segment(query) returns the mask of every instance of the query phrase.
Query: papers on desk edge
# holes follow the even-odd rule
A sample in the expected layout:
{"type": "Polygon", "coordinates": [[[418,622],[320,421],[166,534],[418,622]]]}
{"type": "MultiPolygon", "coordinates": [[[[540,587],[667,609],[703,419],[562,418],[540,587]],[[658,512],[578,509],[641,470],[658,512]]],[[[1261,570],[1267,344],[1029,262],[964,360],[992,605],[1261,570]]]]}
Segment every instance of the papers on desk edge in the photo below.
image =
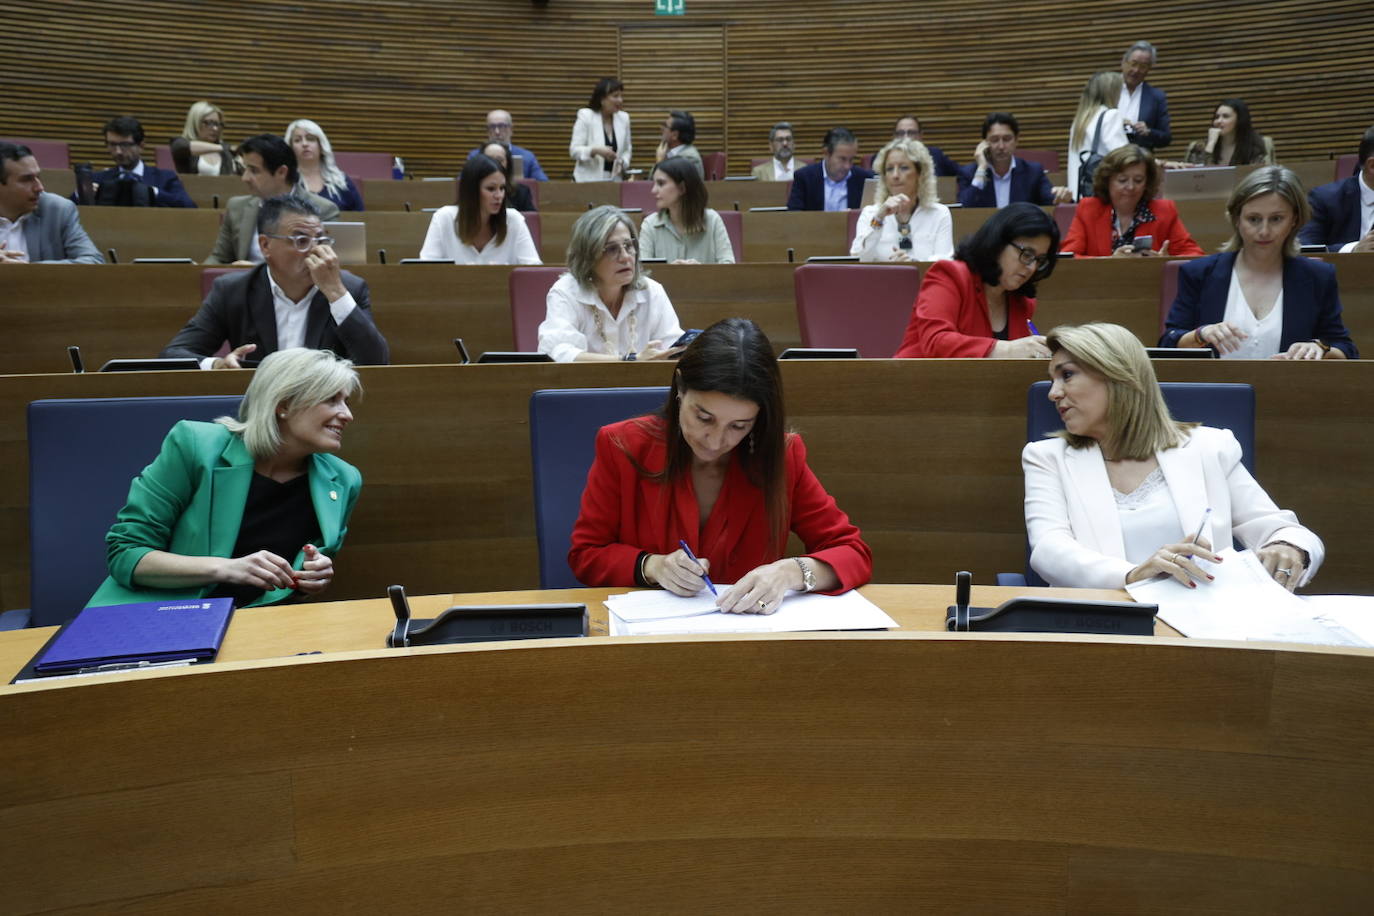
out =
{"type": "Polygon", "coordinates": [[[1229,548],[1221,552],[1222,563],[1197,562],[1217,578],[1191,589],[1171,578],[1157,578],[1128,585],[1127,590],[1137,602],[1159,604],[1158,617],[1188,637],[1229,640],[1287,642],[1350,647],[1374,647],[1374,598],[1347,596],[1317,596],[1303,599],[1290,593],[1271,578],[1256,555],[1250,550],[1238,552],[1229,548]]]}
{"type": "MultiPolygon", "coordinates": [[[[714,595],[707,591],[693,597],[681,597],[662,590],[647,590],[609,596],[604,602],[609,612],[610,634],[614,636],[702,634],[721,633],[770,633],[826,630],[895,629],[899,625],[877,606],[853,590],[834,596],[814,594],[794,594],[787,596],[775,614],[725,614],[716,609],[714,595]]],[[[717,583],[717,589],[723,592],[728,586],[717,583]]]]}

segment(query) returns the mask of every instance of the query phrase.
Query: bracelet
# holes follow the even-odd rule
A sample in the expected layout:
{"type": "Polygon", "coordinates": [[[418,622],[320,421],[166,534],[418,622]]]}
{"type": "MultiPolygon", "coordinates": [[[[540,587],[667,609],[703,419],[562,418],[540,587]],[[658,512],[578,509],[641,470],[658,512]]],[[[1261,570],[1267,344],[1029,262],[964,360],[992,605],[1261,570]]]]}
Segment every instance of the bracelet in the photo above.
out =
{"type": "Polygon", "coordinates": [[[651,555],[649,551],[641,551],[636,563],[635,574],[635,581],[637,586],[644,587],[653,587],[657,584],[649,581],[647,577],[646,570],[647,561],[651,555]]]}
{"type": "Polygon", "coordinates": [[[870,221],[870,224],[873,229],[881,229],[883,225],[883,220],[876,217],[870,221]]]}
{"type": "Polygon", "coordinates": [[[627,353],[623,356],[622,361],[637,361],[637,352],[632,352],[627,353]]]}
{"type": "Polygon", "coordinates": [[[1205,325],[1202,325],[1195,329],[1194,332],[1195,337],[1199,344],[1205,347],[1212,347],[1211,343],[1205,338],[1202,332],[1205,325]]]}
{"type": "Polygon", "coordinates": [[[1310,341],[1314,343],[1322,350],[1323,356],[1332,350],[1332,346],[1321,339],[1315,338],[1310,341]]]}
{"type": "Polygon", "coordinates": [[[803,587],[802,591],[808,593],[814,590],[816,586],[816,581],[814,573],[810,566],[803,557],[793,557],[794,560],[800,568],[803,578],[803,587]]]}

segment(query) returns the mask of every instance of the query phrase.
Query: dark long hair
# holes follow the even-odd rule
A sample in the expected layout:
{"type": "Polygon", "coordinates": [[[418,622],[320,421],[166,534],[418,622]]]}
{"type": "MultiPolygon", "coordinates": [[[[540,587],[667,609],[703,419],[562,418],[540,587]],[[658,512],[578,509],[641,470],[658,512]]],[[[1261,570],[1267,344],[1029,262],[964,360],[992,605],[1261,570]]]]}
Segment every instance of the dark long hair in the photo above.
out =
{"type": "Polygon", "coordinates": [[[704,215],[708,201],[708,193],[704,183],[695,165],[684,158],[678,157],[663,160],[654,166],[654,172],[661,171],[678,186],[681,192],[680,207],[682,225],[677,228],[685,234],[699,233],[705,229],[705,219],[704,215]]]}
{"type": "MultiPolygon", "coordinates": [[[[481,229],[483,215],[480,187],[484,179],[494,173],[502,174],[508,181],[509,176],[495,160],[479,152],[465,163],[459,175],[457,185],[457,233],[463,244],[472,244],[481,229]]],[[[495,241],[499,245],[505,241],[507,225],[504,207],[489,218],[495,241]]]]}
{"type": "Polygon", "coordinates": [[[770,342],[762,330],[751,320],[737,317],[721,320],[703,331],[687,348],[678,360],[668,398],[661,411],[667,446],[667,461],[661,473],[641,471],[670,485],[691,471],[693,452],[681,433],[680,421],[681,397],[685,391],[716,392],[755,403],[759,409],[752,431],[735,449],[735,455],[750,482],[762,491],[769,523],[771,549],[779,555],[786,542],[789,513],[786,482],[786,423],[781,374],[770,342]]]}
{"type": "MultiPolygon", "coordinates": [[[[1249,108],[1243,100],[1236,98],[1223,99],[1214,110],[1214,119],[1216,110],[1223,106],[1230,107],[1236,112],[1235,147],[1230,165],[1243,165],[1264,162],[1266,151],[1261,135],[1254,129],[1249,108]]],[[[1222,144],[1218,143],[1213,152],[1212,162],[1219,161],[1222,144]]]]}
{"type": "Polygon", "coordinates": [[[961,241],[955,253],[955,259],[965,262],[978,274],[985,284],[995,286],[1001,282],[1000,256],[1013,239],[1047,235],[1050,239],[1047,265],[1036,272],[1017,292],[1028,297],[1036,296],[1036,283],[1050,276],[1053,272],[1060,243],[1060,232],[1055,220],[1034,204],[1023,201],[1012,203],[998,210],[975,232],[961,241]]]}

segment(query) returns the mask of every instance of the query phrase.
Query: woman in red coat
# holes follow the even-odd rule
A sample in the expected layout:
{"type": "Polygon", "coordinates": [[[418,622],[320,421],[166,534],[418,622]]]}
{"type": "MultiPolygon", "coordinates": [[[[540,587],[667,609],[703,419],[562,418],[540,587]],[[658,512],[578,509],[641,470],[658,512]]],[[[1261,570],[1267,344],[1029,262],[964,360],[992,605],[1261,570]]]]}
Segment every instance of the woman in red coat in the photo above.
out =
{"type": "Polygon", "coordinates": [[[571,540],[568,563],[579,580],[591,586],[658,586],[680,595],[696,595],[706,586],[706,575],[723,584],[715,603],[726,612],[773,613],[788,591],[836,593],[865,584],[871,576],[871,550],[809,468],[801,437],[787,432],[780,373],[769,340],[751,320],[733,317],[711,326],[687,347],[676,366],[668,399],[660,413],[605,426],[597,434],[595,457],[571,540]],[[786,557],[788,531],[796,533],[806,547],[804,556],[786,557]]]}
{"type": "Polygon", "coordinates": [[[1094,174],[1094,196],[1079,200],[1071,226],[1060,249],[1082,257],[1120,256],[1200,256],[1205,253],[1187,231],[1172,200],[1156,198],[1161,182],[1161,168],[1148,151],[1137,145],[1127,145],[1115,149],[1104,157],[1094,174]],[[1137,248],[1135,242],[1147,238],[1151,239],[1147,248],[1137,248]]]}
{"type": "Polygon", "coordinates": [[[997,210],[974,234],[960,243],[952,260],[936,261],[924,275],[903,342],[894,356],[901,358],[952,358],[956,357],[1047,358],[1050,351],[1030,321],[1035,309],[1035,283],[1052,274],[1060,233],[1053,219],[1040,208],[1027,202],[1016,202],[997,210]]]}

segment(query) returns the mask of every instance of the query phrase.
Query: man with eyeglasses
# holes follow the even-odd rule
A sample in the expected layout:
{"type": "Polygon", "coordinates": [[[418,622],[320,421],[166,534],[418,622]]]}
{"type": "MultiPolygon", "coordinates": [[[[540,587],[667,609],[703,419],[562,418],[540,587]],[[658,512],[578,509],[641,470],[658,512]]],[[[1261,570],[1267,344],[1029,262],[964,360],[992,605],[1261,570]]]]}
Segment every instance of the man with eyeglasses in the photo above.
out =
{"type": "Polygon", "coordinates": [[[1157,50],[1150,42],[1142,40],[1134,43],[1126,51],[1122,59],[1123,82],[1118,107],[1122,115],[1126,132],[1132,142],[1152,151],[1168,146],[1172,139],[1166,92],[1150,85],[1145,79],[1157,61],[1157,50]]]}
{"type": "Polygon", "coordinates": [[[145,206],[195,208],[195,204],[174,172],[145,164],[141,159],[144,131],[140,122],[132,116],[117,116],[103,126],[105,146],[115,165],[92,176],[92,199],[82,201],[79,196],[80,190],[74,191],[71,198],[74,202],[102,205],[145,206]]]}
{"type": "Polygon", "coordinates": [[[922,129],[919,119],[913,115],[905,115],[898,119],[894,128],[893,139],[911,139],[922,143],[930,153],[935,166],[935,175],[942,177],[950,177],[958,174],[959,166],[939,148],[925,143],[922,136],[922,129]]]}
{"type": "Polygon", "coordinates": [[[794,130],[789,122],[783,121],[774,125],[769,134],[769,142],[771,155],[769,159],[753,167],[751,174],[759,181],[792,181],[797,164],[794,155],[794,130]]]}
{"type": "Polygon", "coordinates": [[[163,358],[197,358],[202,369],[234,369],[252,365],[276,350],[297,347],[327,349],[360,365],[386,365],[389,361],[388,345],[373,321],[367,284],[360,278],[341,269],[330,238],[325,235],[317,207],[295,195],[281,195],[262,201],[256,215],[257,241],[265,262],[250,270],[233,272],[217,278],[199,311],[160,353],[163,358]],[[231,350],[223,357],[212,355],[226,343],[231,350]]]}
{"type": "Polygon", "coordinates": [[[692,163],[701,177],[705,179],[704,165],[701,155],[694,144],[696,132],[694,117],[687,111],[673,110],[668,113],[662,126],[661,141],[656,150],[656,161],[661,161],[671,158],[682,158],[692,163]]]}
{"type": "Polygon", "coordinates": [[[240,178],[252,193],[229,198],[214,248],[203,263],[210,265],[252,266],[263,261],[263,254],[259,247],[259,234],[256,229],[259,208],[264,200],[283,195],[290,195],[311,202],[321,219],[331,220],[339,216],[339,208],[334,202],[308,191],[300,181],[294,150],[280,137],[269,134],[261,134],[244,141],[236,151],[245,168],[240,178]]]}
{"type": "MultiPolygon", "coordinates": [[[[508,111],[497,109],[487,113],[486,120],[487,142],[503,142],[509,145],[511,154],[521,158],[523,177],[539,181],[549,181],[548,177],[542,168],[533,152],[512,142],[513,126],[513,119],[508,111]]],[[[470,151],[467,158],[471,159],[483,150],[484,146],[479,146],[470,151]]]]}

